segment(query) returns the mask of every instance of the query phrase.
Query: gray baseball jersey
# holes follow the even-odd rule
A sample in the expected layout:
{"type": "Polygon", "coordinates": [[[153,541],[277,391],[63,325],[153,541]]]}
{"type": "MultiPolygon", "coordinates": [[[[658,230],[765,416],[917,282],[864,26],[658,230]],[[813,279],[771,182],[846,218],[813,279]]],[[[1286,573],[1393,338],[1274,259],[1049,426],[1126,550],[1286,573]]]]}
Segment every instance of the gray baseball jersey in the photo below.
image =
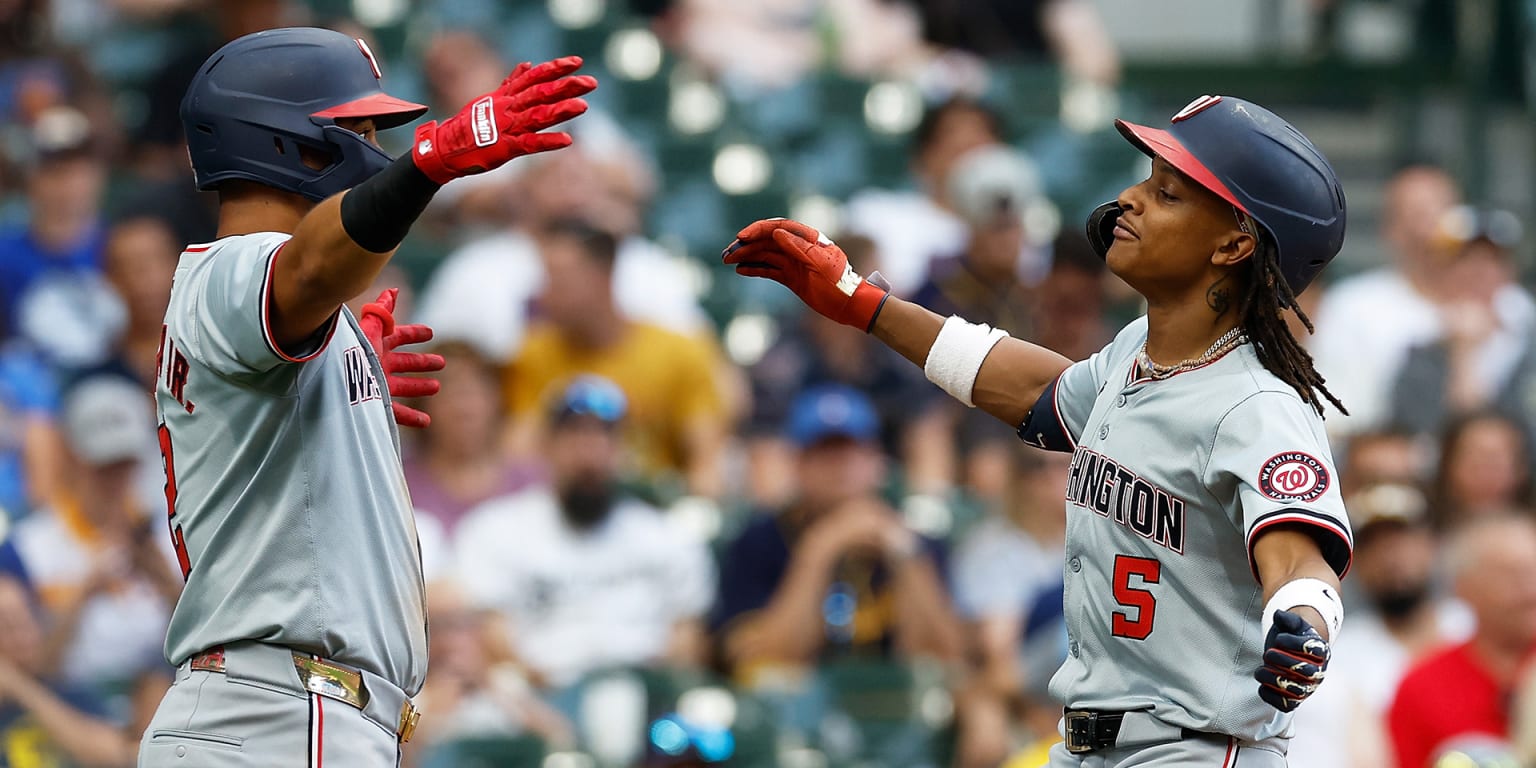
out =
{"type": "Polygon", "coordinates": [[[161,343],[156,390],[171,533],[187,582],[167,629],[166,656],[173,665],[214,646],[250,639],[295,648],[374,672],[414,696],[423,681],[427,657],[422,574],[414,520],[400,462],[398,437],[377,357],[346,307],[299,358],[285,354],[270,337],[267,320],[271,267],[289,236],[280,232],[234,236],[185,250],[177,267],[161,343]]]}
{"type": "Polygon", "coordinates": [[[1287,738],[1291,719],[1260,700],[1252,673],[1261,663],[1263,594],[1251,559],[1253,543],[1264,528],[1283,523],[1309,526],[1331,566],[1342,576],[1350,562],[1352,540],[1321,418],[1292,389],[1262,366],[1249,343],[1203,366],[1160,380],[1137,378],[1136,358],[1148,335],[1144,317],[1128,325],[1104,350],[1066,369],[1041,398],[1019,436],[1046,449],[1073,451],[1066,496],[1065,612],[1069,633],[1069,656],[1051,681],[1051,693],[1073,709],[1120,711],[1144,710],[1171,725],[1256,742],[1287,738]]]}

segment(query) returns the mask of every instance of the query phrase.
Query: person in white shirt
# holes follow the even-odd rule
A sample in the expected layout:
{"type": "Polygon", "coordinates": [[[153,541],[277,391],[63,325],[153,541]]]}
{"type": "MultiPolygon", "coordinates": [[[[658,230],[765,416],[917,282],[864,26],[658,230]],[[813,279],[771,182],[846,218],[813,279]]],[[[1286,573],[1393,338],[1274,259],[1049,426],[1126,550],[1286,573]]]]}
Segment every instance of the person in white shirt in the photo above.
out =
{"type": "Polygon", "coordinates": [[[135,476],[155,448],[151,405],[147,393],[127,378],[97,374],[73,386],[64,396],[62,422],[70,464],[70,482],[45,505],[19,523],[14,533],[16,547],[46,606],[57,618],[47,645],[48,665],[67,684],[113,688],[131,681],[141,670],[159,666],[166,626],[182,584],[169,538],[164,535],[164,512],[143,508],[135,495],[135,476]]]}
{"type": "Polygon", "coordinates": [[[514,650],[546,687],[562,688],[579,682],[588,673],[622,666],[699,663],[704,653],[702,617],[714,597],[715,573],[705,544],[649,505],[618,495],[616,482],[624,457],[617,429],[626,410],[626,398],[616,385],[597,376],[582,376],[568,385],[553,407],[547,449],[550,483],[484,503],[467,514],[454,536],[458,577],[473,604],[500,615],[510,633],[514,650]]]}
{"type": "MultiPolygon", "coordinates": [[[[1342,280],[1326,289],[1315,312],[1316,332],[1308,344],[1317,368],[1350,412],[1347,416],[1330,413],[1327,422],[1330,435],[1346,436],[1380,425],[1388,417],[1391,389],[1411,347],[1438,339],[1446,328],[1441,306],[1448,300],[1445,270],[1450,261],[1440,246],[1442,221],[1461,199],[1456,183],[1443,169],[1416,165],[1400,172],[1391,180],[1384,195],[1382,237],[1391,249],[1392,263],[1342,280]]],[[[1524,329],[1536,318],[1536,306],[1528,292],[1513,282],[1500,290],[1491,303],[1505,332],[1491,334],[1475,352],[1482,373],[1492,379],[1502,381],[1514,367],[1523,348],[1524,329]]]]}
{"type": "Polygon", "coordinates": [[[516,201],[517,225],[471,238],[441,262],[422,292],[417,320],[433,328],[437,337],[467,340],[486,358],[504,363],[516,355],[546,276],[535,240],[548,223],[576,216],[600,222],[620,240],[615,261],[614,298],[625,314],[685,334],[707,333],[708,324],[688,262],[643,235],[643,215],[656,189],[655,169],[615,121],[601,113],[590,113],[572,130],[578,144],[562,157],[533,158],[525,167],[502,170],[484,175],[506,186],[516,201]]]}

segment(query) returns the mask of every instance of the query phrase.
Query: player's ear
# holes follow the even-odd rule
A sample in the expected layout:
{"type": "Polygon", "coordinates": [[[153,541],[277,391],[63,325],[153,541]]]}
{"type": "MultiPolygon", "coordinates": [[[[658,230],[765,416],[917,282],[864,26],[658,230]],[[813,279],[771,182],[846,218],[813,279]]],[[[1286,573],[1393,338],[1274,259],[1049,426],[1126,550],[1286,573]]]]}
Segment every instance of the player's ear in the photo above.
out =
{"type": "Polygon", "coordinates": [[[1219,266],[1234,266],[1252,257],[1256,251],[1257,241],[1253,235],[1235,229],[1225,234],[1218,242],[1216,250],[1212,254],[1212,264],[1219,266]]]}

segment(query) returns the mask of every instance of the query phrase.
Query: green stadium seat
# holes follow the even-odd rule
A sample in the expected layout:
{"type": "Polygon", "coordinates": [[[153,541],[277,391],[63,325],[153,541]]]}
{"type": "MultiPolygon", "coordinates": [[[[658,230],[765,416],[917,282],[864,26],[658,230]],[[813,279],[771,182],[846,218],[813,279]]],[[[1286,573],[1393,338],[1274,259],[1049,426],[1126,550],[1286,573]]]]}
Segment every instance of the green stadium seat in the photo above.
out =
{"type": "Polygon", "coordinates": [[[422,768],[539,768],[547,752],[546,746],[541,739],[534,736],[482,736],[460,738],[434,746],[421,762],[422,768]]]}

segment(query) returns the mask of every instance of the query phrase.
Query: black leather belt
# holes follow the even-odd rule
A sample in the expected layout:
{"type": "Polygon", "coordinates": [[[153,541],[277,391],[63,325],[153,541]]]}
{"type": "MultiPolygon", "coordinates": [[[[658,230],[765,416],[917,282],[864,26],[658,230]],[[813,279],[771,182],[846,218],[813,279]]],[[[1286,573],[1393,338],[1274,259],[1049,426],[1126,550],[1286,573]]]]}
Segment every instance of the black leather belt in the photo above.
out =
{"type": "Polygon", "coordinates": [[[1065,710],[1065,741],[1067,752],[1074,754],[1081,754],[1114,746],[1120,730],[1124,713],[1074,710],[1065,710]]]}
{"type": "Polygon", "coordinates": [[[1069,753],[1080,754],[1116,747],[1126,714],[1141,717],[1146,721],[1137,725],[1134,743],[1153,743],[1183,739],[1227,739],[1227,736],[1164,724],[1152,719],[1147,711],[1117,712],[1081,710],[1064,710],[1066,748],[1069,753]],[[1159,722],[1158,728],[1149,728],[1146,722],[1159,722]]]}

